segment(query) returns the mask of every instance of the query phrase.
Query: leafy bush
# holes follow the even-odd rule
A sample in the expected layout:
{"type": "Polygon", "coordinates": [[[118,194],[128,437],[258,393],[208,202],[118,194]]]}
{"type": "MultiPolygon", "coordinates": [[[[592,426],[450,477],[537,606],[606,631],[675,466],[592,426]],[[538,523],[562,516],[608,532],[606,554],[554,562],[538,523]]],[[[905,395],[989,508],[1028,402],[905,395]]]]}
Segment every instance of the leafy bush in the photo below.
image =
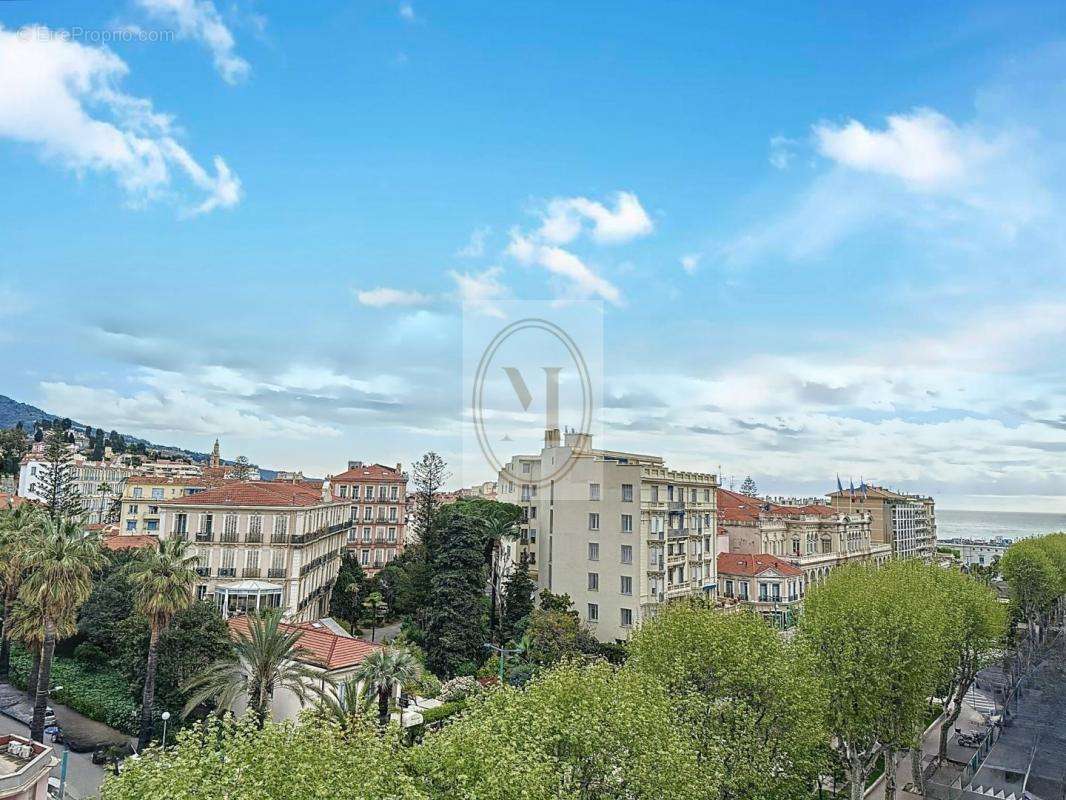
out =
{"type": "MultiPolygon", "coordinates": [[[[51,693],[54,700],[89,718],[105,724],[131,735],[137,733],[137,718],[138,706],[130,696],[128,684],[117,672],[109,668],[89,667],[79,661],[58,656],[53,659],[52,676],[53,684],[63,687],[51,693]]],[[[16,645],[11,648],[11,681],[20,688],[25,688],[31,665],[31,658],[28,652],[16,645]]]]}
{"type": "Polygon", "coordinates": [[[419,696],[429,698],[437,698],[442,690],[443,685],[439,679],[431,673],[425,670],[419,678],[411,688],[419,696]]]}
{"type": "Polygon", "coordinates": [[[106,653],[98,646],[90,642],[83,642],[75,647],[73,654],[75,661],[87,667],[95,669],[103,669],[107,667],[109,659],[106,653]]]}
{"type": "Polygon", "coordinates": [[[440,692],[436,697],[444,703],[447,703],[466,699],[476,693],[480,688],[475,678],[470,676],[460,676],[449,680],[443,684],[440,692]]]}
{"type": "Polygon", "coordinates": [[[421,712],[423,716],[423,724],[428,725],[445,719],[463,710],[467,707],[466,701],[449,702],[433,708],[426,709],[421,712]]]}

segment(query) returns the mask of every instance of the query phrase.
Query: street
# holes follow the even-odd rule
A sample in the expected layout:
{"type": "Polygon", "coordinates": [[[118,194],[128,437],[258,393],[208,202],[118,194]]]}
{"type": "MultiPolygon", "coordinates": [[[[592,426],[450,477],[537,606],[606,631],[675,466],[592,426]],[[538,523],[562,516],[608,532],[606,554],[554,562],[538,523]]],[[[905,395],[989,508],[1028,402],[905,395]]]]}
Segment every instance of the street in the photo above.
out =
{"type": "MultiPolygon", "coordinates": [[[[106,773],[103,767],[91,763],[91,753],[78,753],[70,752],[68,757],[67,782],[66,796],[75,800],[97,797],[106,773]]],[[[0,715],[0,733],[9,733],[29,737],[29,730],[27,726],[5,715],[0,715]]],[[[61,760],[64,746],[55,744],[55,756],[61,760]]],[[[58,779],[60,775],[61,765],[57,765],[53,772],[53,776],[58,779]]]]}

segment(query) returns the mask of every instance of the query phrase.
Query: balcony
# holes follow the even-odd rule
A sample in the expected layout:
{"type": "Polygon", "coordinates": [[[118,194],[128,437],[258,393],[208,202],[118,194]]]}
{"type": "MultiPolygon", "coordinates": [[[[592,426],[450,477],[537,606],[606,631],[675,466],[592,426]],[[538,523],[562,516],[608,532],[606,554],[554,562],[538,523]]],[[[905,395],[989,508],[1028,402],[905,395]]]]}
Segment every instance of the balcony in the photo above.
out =
{"type": "Polygon", "coordinates": [[[246,543],[262,543],[263,539],[261,532],[254,532],[256,533],[249,532],[246,537],[246,543]]]}
{"type": "Polygon", "coordinates": [[[245,568],[242,572],[242,578],[259,578],[261,574],[261,570],[258,568],[245,568]]]}
{"type": "Polygon", "coordinates": [[[269,579],[280,579],[286,577],[286,568],[270,568],[267,575],[269,579]]]}
{"type": "Polygon", "coordinates": [[[685,510],[686,505],[684,501],[667,501],[667,507],[668,511],[675,512],[679,512],[685,510]]]}
{"type": "Polygon", "coordinates": [[[237,532],[223,532],[220,536],[219,542],[224,543],[236,543],[239,541],[237,532]]]}
{"type": "Polygon", "coordinates": [[[202,531],[195,534],[195,538],[197,542],[209,542],[213,541],[213,531],[202,531]]]}
{"type": "Polygon", "coordinates": [[[236,577],[236,568],[231,567],[229,568],[218,568],[218,578],[232,578],[236,577]]]}
{"type": "Polygon", "coordinates": [[[272,534],[271,539],[271,544],[285,544],[289,543],[289,536],[286,534],[272,534]]]}
{"type": "Polygon", "coordinates": [[[210,577],[210,567],[196,567],[195,570],[196,574],[200,577],[210,577]]]}

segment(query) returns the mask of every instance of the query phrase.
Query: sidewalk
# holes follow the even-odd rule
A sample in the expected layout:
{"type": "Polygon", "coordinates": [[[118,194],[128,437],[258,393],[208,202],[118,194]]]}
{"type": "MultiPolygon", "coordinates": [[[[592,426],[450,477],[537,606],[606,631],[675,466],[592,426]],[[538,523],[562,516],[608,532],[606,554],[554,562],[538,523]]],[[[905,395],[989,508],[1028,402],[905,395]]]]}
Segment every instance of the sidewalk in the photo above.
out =
{"type": "MultiPolygon", "coordinates": [[[[904,791],[903,787],[909,785],[912,781],[911,757],[909,752],[901,756],[896,773],[896,797],[902,800],[921,800],[922,795],[904,791]]],[[[964,704],[962,712],[954,727],[958,727],[964,731],[984,729],[984,717],[970,705],[964,704]]],[[[923,740],[923,765],[927,764],[930,758],[938,752],[940,731],[940,719],[927,733],[923,740]]],[[[976,750],[960,746],[955,741],[954,730],[948,739],[947,756],[949,760],[967,762],[976,750]]],[[[885,781],[883,775],[866,794],[867,800],[883,800],[885,796],[885,781]]]]}

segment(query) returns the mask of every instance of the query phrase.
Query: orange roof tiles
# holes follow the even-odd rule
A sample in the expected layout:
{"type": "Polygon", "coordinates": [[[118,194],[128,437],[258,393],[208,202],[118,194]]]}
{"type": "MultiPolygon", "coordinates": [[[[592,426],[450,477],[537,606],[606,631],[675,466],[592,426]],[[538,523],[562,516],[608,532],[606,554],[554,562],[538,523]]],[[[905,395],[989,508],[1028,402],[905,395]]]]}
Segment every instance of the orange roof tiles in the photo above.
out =
{"type": "Polygon", "coordinates": [[[403,481],[404,477],[402,471],[379,464],[370,464],[350,469],[331,478],[331,484],[359,482],[390,481],[403,481]]]}
{"type": "Polygon", "coordinates": [[[263,481],[234,481],[225,483],[195,494],[158,502],[163,506],[178,505],[203,506],[207,505],[287,507],[302,507],[318,505],[323,502],[320,489],[298,483],[263,481]]]}
{"type": "Polygon", "coordinates": [[[722,553],[717,556],[717,568],[720,575],[739,575],[753,577],[769,570],[773,570],[784,576],[798,577],[804,575],[803,571],[786,561],[770,554],[722,553]]]}
{"type": "Polygon", "coordinates": [[[28,499],[23,497],[0,492],[0,510],[3,510],[18,507],[28,502],[33,502],[28,499]]]}
{"type": "Polygon", "coordinates": [[[771,503],[767,501],[719,488],[717,492],[717,501],[718,517],[720,522],[755,522],[763,514],[779,516],[790,516],[813,515],[831,517],[837,515],[839,511],[828,506],[822,505],[788,506],[771,503]]]}
{"type": "MultiPolygon", "coordinates": [[[[342,669],[358,665],[371,653],[383,647],[359,638],[337,635],[324,626],[314,627],[315,623],[306,622],[296,625],[282,623],[279,627],[285,632],[300,631],[298,643],[301,650],[298,660],[330,670],[342,669]]],[[[231,617],[227,622],[232,634],[242,633],[247,635],[249,631],[249,620],[247,616],[231,617]]]]}
{"type": "Polygon", "coordinates": [[[150,546],[154,547],[158,545],[158,537],[145,534],[129,534],[127,535],[116,535],[106,536],[102,541],[103,546],[107,549],[114,551],[133,549],[150,546]]]}
{"type": "Polygon", "coordinates": [[[126,481],[127,485],[156,485],[161,486],[165,485],[188,486],[207,486],[213,484],[209,480],[199,476],[166,476],[135,475],[128,477],[126,481]]]}

